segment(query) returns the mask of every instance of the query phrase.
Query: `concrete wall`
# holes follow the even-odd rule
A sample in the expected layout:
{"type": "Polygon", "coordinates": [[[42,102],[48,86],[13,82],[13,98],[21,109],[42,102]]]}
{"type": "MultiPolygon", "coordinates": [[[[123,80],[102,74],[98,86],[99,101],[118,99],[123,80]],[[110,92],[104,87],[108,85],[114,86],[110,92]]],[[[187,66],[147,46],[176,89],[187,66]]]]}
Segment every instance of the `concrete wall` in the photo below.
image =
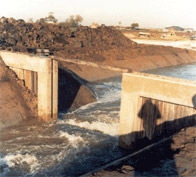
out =
{"type": "Polygon", "coordinates": [[[43,119],[43,120],[48,121],[52,119],[56,119],[58,114],[58,62],[54,59],[49,58],[45,57],[30,56],[25,54],[8,52],[4,51],[0,51],[0,55],[7,66],[14,70],[20,79],[24,80],[26,86],[31,90],[38,95],[38,116],[43,119]]]}
{"type": "Polygon", "coordinates": [[[196,120],[196,82],[173,78],[152,75],[139,73],[133,73],[129,74],[123,74],[122,87],[121,111],[120,114],[120,134],[119,143],[121,147],[129,149],[133,148],[137,141],[146,138],[144,139],[152,140],[158,137],[165,135],[169,135],[180,130],[182,128],[188,126],[194,125],[196,120]]]}
{"type": "Polygon", "coordinates": [[[37,95],[38,95],[38,73],[36,72],[27,70],[21,69],[10,67],[10,69],[11,69],[15,72],[19,79],[20,79],[24,81],[24,85],[34,93],[37,95]]]}

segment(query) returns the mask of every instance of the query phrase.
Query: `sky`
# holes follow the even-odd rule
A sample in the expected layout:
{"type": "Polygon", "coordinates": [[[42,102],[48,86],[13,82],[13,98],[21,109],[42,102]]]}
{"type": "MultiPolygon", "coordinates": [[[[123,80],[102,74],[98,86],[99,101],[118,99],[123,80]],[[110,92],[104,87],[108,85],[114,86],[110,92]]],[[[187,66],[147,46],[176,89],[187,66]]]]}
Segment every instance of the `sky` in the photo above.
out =
{"type": "Polygon", "coordinates": [[[64,21],[71,15],[76,15],[78,14],[82,16],[84,20],[83,19],[82,25],[89,25],[95,22],[99,24],[112,25],[118,25],[120,21],[122,26],[129,26],[133,23],[139,23],[139,27],[154,28],[161,28],[171,26],[180,26],[186,28],[192,28],[196,29],[196,0],[0,0],[0,17],[4,16],[7,17],[12,17],[16,19],[22,19],[27,20],[32,17],[34,21],[39,18],[48,16],[48,12],[53,12],[55,17],[60,21],[64,21]]]}

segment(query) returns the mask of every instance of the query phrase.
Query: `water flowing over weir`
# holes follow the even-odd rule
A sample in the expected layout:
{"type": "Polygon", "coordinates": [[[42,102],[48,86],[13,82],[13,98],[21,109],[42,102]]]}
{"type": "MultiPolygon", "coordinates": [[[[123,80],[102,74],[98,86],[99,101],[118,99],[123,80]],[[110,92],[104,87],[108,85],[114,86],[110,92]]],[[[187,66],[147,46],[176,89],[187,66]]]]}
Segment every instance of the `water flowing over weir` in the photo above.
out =
{"type": "MultiPolygon", "coordinates": [[[[7,128],[0,132],[0,177],[7,176],[77,176],[100,166],[101,165],[124,155],[126,152],[118,147],[119,115],[120,107],[121,85],[121,78],[117,78],[108,81],[95,83],[90,85],[97,95],[97,102],[89,104],[80,108],[73,112],[67,113],[60,113],[57,121],[50,123],[26,122],[18,126],[7,128]]],[[[170,76],[185,78],[196,80],[196,65],[188,65],[163,69],[155,71],[150,71],[150,73],[160,74],[170,76]]]]}
{"type": "Polygon", "coordinates": [[[59,120],[51,123],[46,123],[26,122],[21,126],[4,129],[1,133],[0,147],[1,151],[0,158],[1,156],[1,176],[14,176],[27,175],[31,176],[36,174],[40,175],[44,174],[50,176],[76,176],[99,166],[99,165],[107,162],[122,155],[122,154],[118,146],[118,135],[120,100],[121,88],[121,78],[117,78],[117,79],[102,83],[96,83],[91,85],[92,89],[94,89],[97,96],[97,102],[84,106],[77,110],[66,114],[62,113],[59,114],[59,120]]]}

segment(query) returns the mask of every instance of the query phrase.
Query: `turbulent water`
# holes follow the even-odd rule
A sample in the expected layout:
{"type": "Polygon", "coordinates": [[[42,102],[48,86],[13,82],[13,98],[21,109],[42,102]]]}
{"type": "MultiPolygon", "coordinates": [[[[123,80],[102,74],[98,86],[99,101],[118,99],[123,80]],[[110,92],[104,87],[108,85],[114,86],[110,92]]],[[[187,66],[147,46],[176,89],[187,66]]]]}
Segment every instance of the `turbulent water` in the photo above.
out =
{"type": "Polygon", "coordinates": [[[64,114],[60,113],[58,120],[49,124],[43,123],[27,122],[17,127],[4,129],[4,130],[0,132],[1,137],[0,146],[0,176],[45,176],[78,176],[78,175],[93,169],[105,163],[122,155],[123,154],[118,146],[119,117],[121,86],[121,78],[101,83],[97,83],[90,85],[97,95],[97,102],[84,106],[73,112],[64,114]]]}
{"type": "MultiPolygon", "coordinates": [[[[9,176],[77,176],[89,171],[121,156],[126,153],[118,147],[119,121],[121,87],[121,77],[104,82],[91,84],[91,88],[96,92],[97,98],[97,102],[82,107],[76,111],[64,114],[65,113],[60,113],[57,121],[50,123],[42,123],[35,121],[26,122],[17,126],[1,130],[0,135],[0,177],[9,176]]],[[[196,80],[196,65],[193,64],[150,71],[151,73],[196,80]]]]}

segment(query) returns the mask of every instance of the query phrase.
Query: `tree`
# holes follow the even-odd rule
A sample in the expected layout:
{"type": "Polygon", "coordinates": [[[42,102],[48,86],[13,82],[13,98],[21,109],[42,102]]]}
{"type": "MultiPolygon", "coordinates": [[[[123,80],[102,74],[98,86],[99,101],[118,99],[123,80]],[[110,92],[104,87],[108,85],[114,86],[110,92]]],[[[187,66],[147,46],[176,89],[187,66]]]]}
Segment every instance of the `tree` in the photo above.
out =
{"type": "Polygon", "coordinates": [[[45,18],[45,21],[48,21],[56,23],[57,21],[58,20],[54,17],[54,13],[53,12],[49,12],[48,15],[49,16],[45,18]]]}
{"type": "Polygon", "coordinates": [[[72,15],[67,19],[66,20],[64,24],[66,26],[73,27],[77,27],[83,20],[83,18],[79,15],[74,15],[76,16],[72,15]]]}
{"type": "Polygon", "coordinates": [[[38,19],[36,22],[43,23],[49,23],[54,24],[52,23],[57,23],[58,20],[55,18],[53,14],[55,14],[53,12],[49,12],[48,15],[48,17],[38,19]]]}
{"type": "Polygon", "coordinates": [[[41,18],[36,21],[36,22],[41,23],[45,23],[45,18],[41,18]]]}
{"type": "Polygon", "coordinates": [[[48,23],[56,23],[58,20],[54,17],[54,13],[53,12],[49,12],[48,15],[49,16],[45,18],[45,22],[48,23]]]}
{"type": "Polygon", "coordinates": [[[139,26],[139,24],[137,23],[132,23],[131,26],[132,29],[138,28],[139,26]]]}
{"type": "Polygon", "coordinates": [[[76,23],[78,26],[80,22],[81,23],[83,21],[83,17],[79,16],[81,15],[76,15],[75,18],[76,23]]]}

